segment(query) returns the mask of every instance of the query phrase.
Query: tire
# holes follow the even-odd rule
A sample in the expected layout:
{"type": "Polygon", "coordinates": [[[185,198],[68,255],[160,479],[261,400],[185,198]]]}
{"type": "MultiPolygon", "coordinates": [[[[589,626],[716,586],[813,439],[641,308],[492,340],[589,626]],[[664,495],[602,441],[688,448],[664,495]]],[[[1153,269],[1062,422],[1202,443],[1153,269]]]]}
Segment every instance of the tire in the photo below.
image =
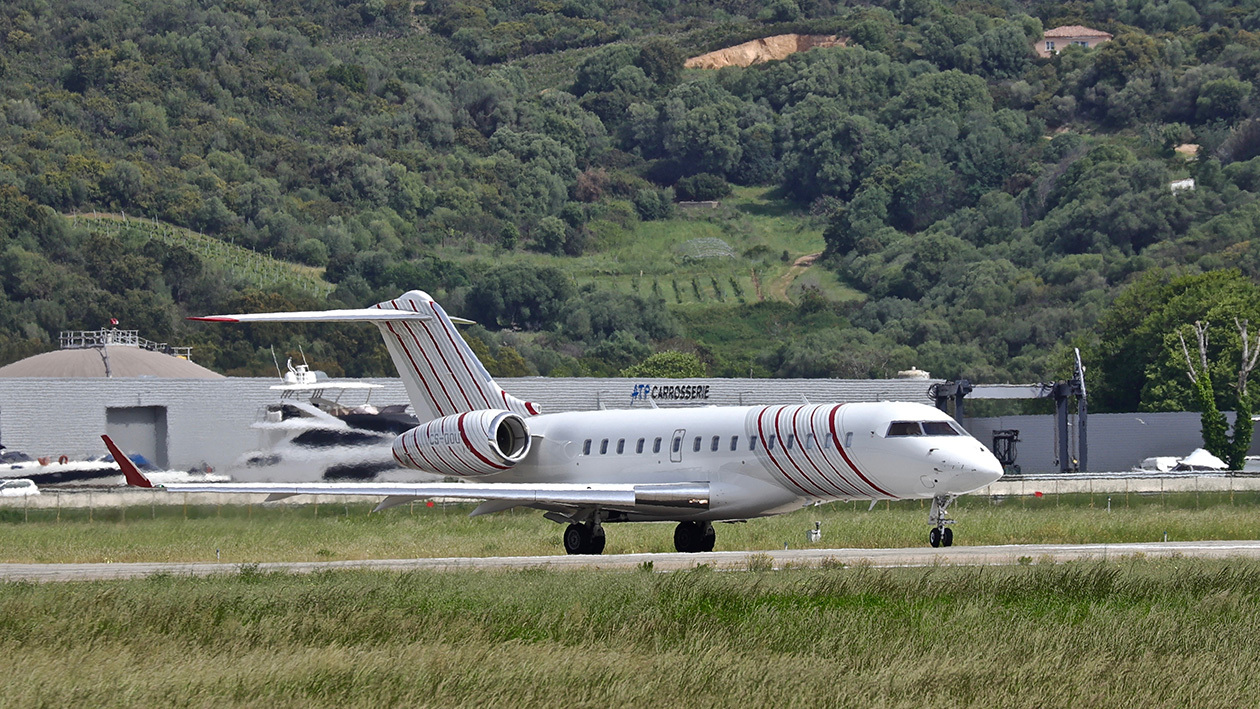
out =
{"type": "Polygon", "coordinates": [[[593,555],[601,555],[605,547],[606,537],[602,527],[596,527],[594,533],[590,535],[587,550],[585,553],[593,555]]]}
{"type": "Polygon", "coordinates": [[[585,527],[580,524],[571,524],[566,527],[563,536],[563,544],[567,553],[571,555],[584,554],[589,545],[589,536],[585,527]]]}
{"type": "Polygon", "coordinates": [[[940,546],[942,534],[940,529],[932,528],[929,533],[929,543],[931,547],[936,548],[940,546]]]}
{"type": "Polygon", "coordinates": [[[702,551],[703,539],[703,529],[699,524],[692,522],[682,522],[677,525],[674,535],[674,541],[676,550],[681,553],[694,553],[702,551]]]}
{"type": "Polygon", "coordinates": [[[706,523],[701,540],[700,551],[707,552],[713,551],[716,539],[716,534],[711,524],[706,523]]]}
{"type": "Polygon", "coordinates": [[[941,544],[944,547],[948,547],[952,546],[953,540],[953,533],[951,528],[945,528],[942,533],[941,544]]]}

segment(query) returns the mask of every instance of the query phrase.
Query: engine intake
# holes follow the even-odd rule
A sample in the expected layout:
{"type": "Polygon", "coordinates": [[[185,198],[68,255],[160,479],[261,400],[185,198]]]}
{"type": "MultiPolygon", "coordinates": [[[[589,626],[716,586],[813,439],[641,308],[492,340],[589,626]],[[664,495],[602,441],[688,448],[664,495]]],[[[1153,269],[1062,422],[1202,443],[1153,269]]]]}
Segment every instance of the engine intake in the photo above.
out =
{"type": "Polygon", "coordinates": [[[437,474],[463,477],[489,475],[510,469],[528,454],[531,440],[526,421],[519,415],[507,410],[479,410],[438,418],[420,425],[397,437],[393,444],[393,455],[400,465],[437,474]]]}

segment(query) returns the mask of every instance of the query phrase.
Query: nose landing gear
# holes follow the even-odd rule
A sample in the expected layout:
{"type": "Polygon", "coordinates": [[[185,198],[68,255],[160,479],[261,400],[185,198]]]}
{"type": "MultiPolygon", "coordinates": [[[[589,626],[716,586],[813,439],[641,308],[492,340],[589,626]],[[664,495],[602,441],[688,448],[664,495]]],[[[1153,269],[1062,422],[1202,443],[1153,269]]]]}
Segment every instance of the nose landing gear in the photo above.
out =
{"type": "Polygon", "coordinates": [[[956,499],[957,495],[938,495],[933,498],[931,510],[929,516],[929,524],[933,526],[929,533],[929,544],[933,547],[948,547],[953,545],[953,531],[945,525],[953,524],[954,520],[947,518],[947,507],[956,499]]]}

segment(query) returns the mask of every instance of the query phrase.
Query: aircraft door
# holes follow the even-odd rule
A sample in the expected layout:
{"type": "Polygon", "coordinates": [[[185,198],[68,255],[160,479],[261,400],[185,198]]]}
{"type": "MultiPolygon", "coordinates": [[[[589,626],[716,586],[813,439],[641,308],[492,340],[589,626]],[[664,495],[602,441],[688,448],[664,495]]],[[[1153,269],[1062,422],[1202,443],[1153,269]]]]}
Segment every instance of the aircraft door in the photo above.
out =
{"type": "Polygon", "coordinates": [[[670,458],[671,462],[678,463],[682,462],[682,453],[683,441],[685,437],[685,429],[677,429],[672,436],[670,444],[670,458]]]}

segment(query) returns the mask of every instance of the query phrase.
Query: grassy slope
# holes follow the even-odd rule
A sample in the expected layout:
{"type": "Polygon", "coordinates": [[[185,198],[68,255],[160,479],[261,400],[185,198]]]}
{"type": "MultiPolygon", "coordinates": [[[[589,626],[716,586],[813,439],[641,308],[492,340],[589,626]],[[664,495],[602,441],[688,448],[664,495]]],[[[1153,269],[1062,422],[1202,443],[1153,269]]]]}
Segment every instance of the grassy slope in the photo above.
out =
{"type": "Polygon", "coordinates": [[[0,649],[8,659],[0,684],[4,704],[26,706],[250,705],[255,706],[785,706],[1241,706],[1254,704],[1259,655],[1260,607],[1254,594],[1260,575],[1258,562],[1180,560],[981,568],[795,570],[775,573],[650,573],[553,572],[408,574],[351,572],[295,577],[242,570],[239,575],[204,579],[161,577],[141,581],[0,585],[0,649]]]}
{"type": "Polygon", "coordinates": [[[438,256],[457,261],[525,262],[555,266],[570,274],[578,285],[594,284],[601,288],[652,295],[654,282],[671,309],[686,310],[711,306],[758,302],[754,271],[764,300],[795,300],[802,284],[820,288],[833,301],[859,300],[864,296],[840,283],[835,274],[819,264],[796,272],[789,287],[781,284],[797,258],[823,251],[822,224],[776,197],[771,187],[740,187],[717,208],[681,208],[674,219],[633,223],[628,229],[607,221],[591,225],[595,235],[585,254],[579,257],[558,257],[521,250],[504,254],[487,245],[452,244],[437,250],[438,256]],[[719,239],[729,246],[734,257],[689,258],[696,239],[719,239]],[[695,280],[701,296],[697,297],[691,281],[695,280]],[[716,279],[721,296],[715,293],[713,283],[716,279]]]}
{"type": "MultiPolygon", "coordinates": [[[[426,508],[419,504],[369,516],[372,502],[353,505],[189,508],[187,520],[182,506],[93,510],[90,523],[88,510],[0,508],[0,562],[215,561],[217,551],[224,563],[305,560],[559,554],[561,527],[528,510],[469,519],[469,506],[426,508]]],[[[964,497],[953,506],[959,545],[1030,543],[1113,543],[1161,540],[1166,531],[1170,540],[1260,538],[1260,493],[1159,495],[1112,495],[1113,512],[1106,512],[1107,495],[1010,499],[998,505],[983,497],[964,497]]],[[[717,550],[752,550],[802,546],[815,519],[822,522],[824,546],[866,548],[920,546],[926,542],[928,509],[925,501],[909,501],[867,509],[867,503],[835,503],[779,517],[717,526],[717,550]]],[[[622,524],[608,526],[607,553],[672,552],[672,524],[622,524]]]]}
{"type": "Polygon", "coordinates": [[[254,287],[271,288],[286,286],[319,295],[327,295],[334,287],[323,279],[323,270],[287,262],[190,230],[159,221],[133,218],[118,214],[92,212],[66,216],[75,224],[87,226],[92,229],[109,233],[119,229],[189,249],[210,265],[230,272],[254,287]]]}

